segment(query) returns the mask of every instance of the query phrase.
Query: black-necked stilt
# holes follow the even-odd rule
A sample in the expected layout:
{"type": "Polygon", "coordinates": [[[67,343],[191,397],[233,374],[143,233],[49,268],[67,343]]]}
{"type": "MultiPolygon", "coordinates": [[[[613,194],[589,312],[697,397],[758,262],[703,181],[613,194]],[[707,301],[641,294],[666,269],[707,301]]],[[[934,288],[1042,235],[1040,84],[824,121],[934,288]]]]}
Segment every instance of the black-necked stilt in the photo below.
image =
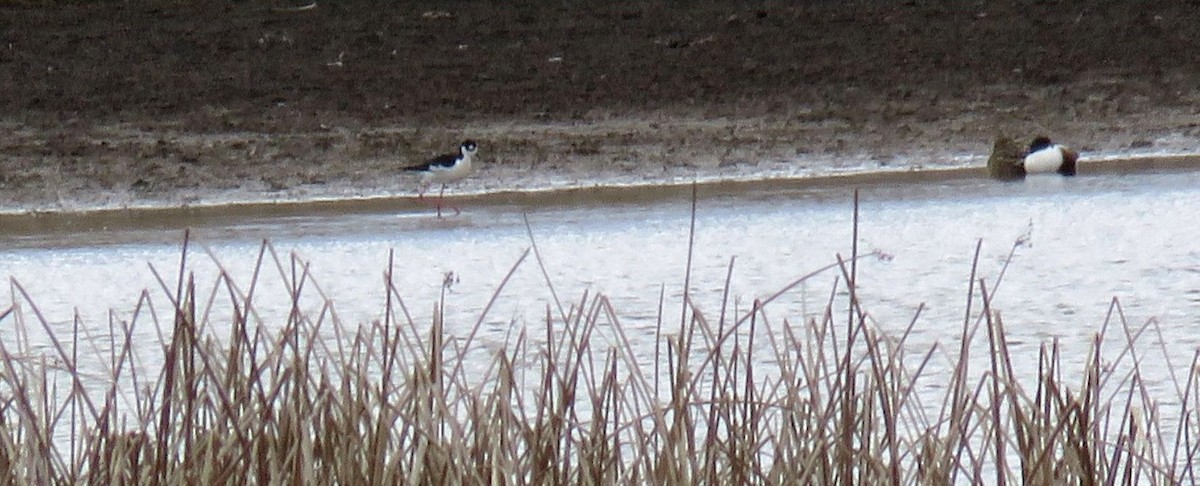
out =
{"type": "Polygon", "coordinates": [[[1047,137],[1040,136],[1034,139],[1022,160],[1022,167],[1027,174],[1044,173],[1057,173],[1064,176],[1076,176],[1076,164],[1078,157],[1078,153],[1070,148],[1054,143],[1047,137]]]}
{"type": "MultiPolygon", "coordinates": [[[[478,149],[478,145],[473,140],[466,140],[460,144],[458,154],[443,154],[423,163],[405,168],[406,171],[420,172],[422,176],[422,183],[418,195],[418,199],[424,199],[424,193],[433,184],[442,184],[436,204],[437,216],[441,218],[442,199],[446,185],[464,178],[472,171],[472,158],[478,149]]],[[[461,213],[458,208],[453,207],[456,215],[461,213]]]]}

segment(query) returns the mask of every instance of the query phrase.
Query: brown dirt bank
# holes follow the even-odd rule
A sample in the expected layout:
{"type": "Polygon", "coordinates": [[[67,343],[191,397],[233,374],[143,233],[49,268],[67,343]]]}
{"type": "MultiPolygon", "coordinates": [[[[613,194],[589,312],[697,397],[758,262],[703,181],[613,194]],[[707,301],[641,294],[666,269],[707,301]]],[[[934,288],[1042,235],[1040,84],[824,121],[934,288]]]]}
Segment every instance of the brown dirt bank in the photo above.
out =
{"type": "Polygon", "coordinates": [[[943,163],[950,154],[976,154],[982,161],[996,133],[1045,133],[1089,152],[1143,150],[1194,152],[1200,126],[1200,1],[1019,1],[589,2],[322,2],[298,12],[272,2],[0,2],[0,207],[42,209],[240,199],[406,193],[412,188],[395,167],[451,148],[465,136],[480,140],[485,166],[465,187],[477,190],[529,187],[552,181],[589,184],[618,178],[656,180],[691,174],[750,173],[807,165],[818,171],[841,164],[943,163]]]}

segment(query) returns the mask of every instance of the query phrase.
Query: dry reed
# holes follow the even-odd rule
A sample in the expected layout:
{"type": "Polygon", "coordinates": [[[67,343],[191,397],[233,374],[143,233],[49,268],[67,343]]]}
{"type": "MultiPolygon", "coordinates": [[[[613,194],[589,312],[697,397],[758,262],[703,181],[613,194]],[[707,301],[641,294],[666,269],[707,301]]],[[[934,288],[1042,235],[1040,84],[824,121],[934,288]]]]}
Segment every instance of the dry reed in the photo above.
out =
{"type": "MultiPolygon", "coordinates": [[[[1152,398],[1140,377],[1139,336],[1156,329],[1153,321],[1139,327],[1128,324],[1116,299],[1081,377],[1064,376],[1058,342],[1042,345],[1036,377],[1014,374],[1001,313],[990,305],[1002,277],[990,283],[969,272],[960,348],[951,354],[955,365],[940,395],[920,386],[936,349],[909,356],[908,333],[920,323],[920,309],[900,336],[876,329],[856,296],[856,269],[858,250],[793,282],[742,312],[729,308],[729,288],[713,313],[685,292],[678,322],[669,323],[661,304],[653,368],[633,350],[619,313],[603,295],[584,294],[574,303],[560,302],[530,230],[531,250],[553,300],[539,329],[519,330],[505,349],[478,357],[476,335],[488,310],[465,337],[445,333],[445,292],[428,321],[414,320],[394,284],[390,258],[382,281],[388,292],[382,320],[346,327],[300,258],[282,256],[264,241],[250,282],[237,283],[222,269],[207,296],[188,271],[189,241],[185,235],[177,277],[143,294],[129,320],[112,319],[105,376],[79,369],[80,340],[60,340],[19,282],[11,281],[12,304],[0,312],[0,484],[188,484],[269,483],[344,484],[954,484],[1173,484],[1193,481],[1200,389],[1194,355],[1174,397],[1152,398]],[[830,272],[837,276],[822,314],[799,324],[767,318],[771,303],[803,283],[830,272]],[[285,282],[293,304],[285,323],[264,323],[256,316],[255,291],[272,270],[285,282]],[[133,335],[145,325],[159,330],[161,356],[141,356],[133,335]],[[971,344],[983,343],[991,356],[984,370],[969,370],[971,344]],[[33,328],[45,331],[52,341],[48,351],[35,354],[26,337],[33,328]],[[1120,346],[1124,369],[1100,361],[1101,346],[1120,346]],[[312,294],[323,303],[315,313],[299,303],[312,294]],[[1179,407],[1170,422],[1160,414],[1162,402],[1179,407]],[[161,362],[157,373],[145,373],[151,362],[161,362]]],[[[511,269],[526,265],[528,250],[511,269]]]]}

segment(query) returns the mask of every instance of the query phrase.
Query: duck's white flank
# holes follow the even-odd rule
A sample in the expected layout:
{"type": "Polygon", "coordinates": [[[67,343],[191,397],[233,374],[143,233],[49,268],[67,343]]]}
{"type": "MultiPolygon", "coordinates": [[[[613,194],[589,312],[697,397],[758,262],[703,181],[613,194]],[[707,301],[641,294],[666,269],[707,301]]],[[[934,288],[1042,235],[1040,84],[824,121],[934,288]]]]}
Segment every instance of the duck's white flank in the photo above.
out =
{"type": "Polygon", "coordinates": [[[1030,153],[1025,157],[1023,163],[1026,173],[1053,173],[1058,172],[1063,165],[1064,157],[1062,146],[1057,144],[1053,144],[1030,153]]]}

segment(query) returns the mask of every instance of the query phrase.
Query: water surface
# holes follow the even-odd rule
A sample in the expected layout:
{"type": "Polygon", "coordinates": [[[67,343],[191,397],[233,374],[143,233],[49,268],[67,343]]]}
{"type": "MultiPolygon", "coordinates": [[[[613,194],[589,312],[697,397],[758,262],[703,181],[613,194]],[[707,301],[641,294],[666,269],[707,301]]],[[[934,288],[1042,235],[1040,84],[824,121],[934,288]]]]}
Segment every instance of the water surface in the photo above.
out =
{"type": "MultiPolygon", "coordinates": [[[[1147,360],[1142,367],[1158,371],[1161,388],[1172,368],[1185,367],[1200,339],[1200,228],[1194,223],[1200,203],[1200,171],[1032,179],[1015,184],[972,177],[916,182],[877,181],[856,185],[860,192],[859,252],[886,255],[858,261],[859,296],[877,328],[899,335],[908,325],[919,305],[925,308],[907,343],[916,352],[957,341],[961,333],[975,248],[982,241],[977,273],[991,291],[1009,333],[1010,349],[1032,374],[1038,347],[1056,339],[1063,344],[1067,363],[1084,363],[1091,337],[1103,329],[1115,298],[1130,325],[1157,324],[1144,339],[1170,359],[1147,360]]],[[[426,323],[444,289],[448,334],[467,335],[509,270],[517,269],[484,319],[478,341],[488,348],[502,349],[521,328],[538,335],[548,312],[577,303],[584,292],[608,296],[642,357],[652,361],[654,335],[661,311],[664,332],[678,329],[689,241],[692,201],[683,193],[664,198],[629,198],[598,204],[484,204],[466,207],[463,215],[439,220],[427,211],[336,213],[256,218],[215,218],[192,226],[186,266],[204,300],[221,289],[216,283],[219,264],[246,290],[264,240],[269,240],[279,262],[269,258],[255,294],[260,324],[282,327],[291,306],[284,282],[307,267],[345,326],[352,327],[381,319],[385,297],[383,275],[393,254],[393,278],[414,320],[426,323]],[[555,294],[532,257],[516,264],[535,241],[555,294]]],[[[731,261],[730,309],[740,314],[795,279],[851,254],[854,186],[833,185],[702,192],[697,201],[691,279],[693,297],[712,315],[718,314],[731,261]]],[[[167,221],[145,228],[12,234],[0,241],[0,274],[22,285],[59,335],[71,335],[75,315],[99,351],[92,363],[101,373],[112,322],[129,321],[142,290],[160,304],[177,283],[183,228],[167,221]]],[[[796,325],[821,314],[841,272],[830,270],[811,279],[767,306],[768,326],[796,325]]],[[[144,325],[135,332],[146,346],[158,347],[158,330],[144,325]]],[[[315,297],[301,303],[316,316],[327,302],[315,297]]],[[[35,328],[27,337],[33,349],[49,349],[35,328]]],[[[23,301],[13,286],[0,305],[23,301]]],[[[22,339],[6,324],[2,339],[22,339]]]]}

